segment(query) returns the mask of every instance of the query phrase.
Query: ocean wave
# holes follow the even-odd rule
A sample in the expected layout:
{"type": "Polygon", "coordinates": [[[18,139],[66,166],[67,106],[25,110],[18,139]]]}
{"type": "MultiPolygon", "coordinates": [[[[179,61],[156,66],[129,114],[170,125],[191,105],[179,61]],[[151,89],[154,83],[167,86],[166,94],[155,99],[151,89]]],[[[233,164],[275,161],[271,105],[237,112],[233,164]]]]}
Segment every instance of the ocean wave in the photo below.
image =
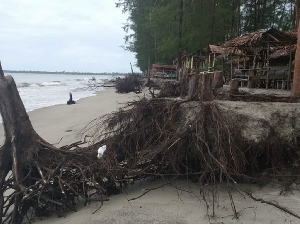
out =
{"type": "Polygon", "coordinates": [[[41,83],[41,86],[58,86],[65,85],[59,81],[52,81],[50,82],[45,82],[41,83]]]}
{"type": "Polygon", "coordinates": [[[17,84],[17,87],[21,88],[30,87],[37,87],[52,86],[65,86],[66,84],[59,81],[50,81],[50,82],[34,83],[29,83],[25,82],[23,83],[17,84]]]}
{"type": "Polygon", "coordinates": [[[30,83],[29,83],[23,82],[25,83],[17,84],[17,87],[28,87],[32,84],[30,83]]]}

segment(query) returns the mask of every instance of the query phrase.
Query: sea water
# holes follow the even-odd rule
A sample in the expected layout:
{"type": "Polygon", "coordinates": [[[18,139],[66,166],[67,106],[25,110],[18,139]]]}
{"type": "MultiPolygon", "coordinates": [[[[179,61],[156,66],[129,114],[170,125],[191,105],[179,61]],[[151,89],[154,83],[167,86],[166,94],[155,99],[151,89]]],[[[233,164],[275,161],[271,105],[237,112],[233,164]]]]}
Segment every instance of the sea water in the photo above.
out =
{"type": "MultiPolygon", "coordinates": [[[[69,99],[69,93],[72,92],[73,100],[76,101],[83,98],[95,95],[97,91],[105,90],[104,89],[101,84],[103,84],[106,80],[113,79],[117,77],[121,77],[125,75],[112,75],[108,74],[106,75],[102,75],[74,74],[51,74],[29,73],[5,73],[5,75],[11,75],[14,79],[16,83],[19,93],[24,105],[27,112],[40,108],[61,104],[65,104],[69,99]]],[[[2,122],[2,118],[0,116],[0,122],[2,122]]]]}

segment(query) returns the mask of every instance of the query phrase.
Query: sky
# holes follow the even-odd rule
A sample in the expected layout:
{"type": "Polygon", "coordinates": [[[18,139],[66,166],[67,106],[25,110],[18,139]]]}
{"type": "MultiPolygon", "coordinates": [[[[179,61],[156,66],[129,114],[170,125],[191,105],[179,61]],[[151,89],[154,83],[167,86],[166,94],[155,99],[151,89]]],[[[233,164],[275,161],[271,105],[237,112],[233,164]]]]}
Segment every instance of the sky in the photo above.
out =
{"type": "Polygon", "coordinates": [[[139,71],[135,66],[136,60],[134,54],[123,49],[125,32],[122,27],[127,20],[128,16],[122,13],[122,9],[115,7],[115,0],[4,0],[0,0],[0,58],[3,70],[30,70],[47,71],[92,72],[130,72],[130,62],[134,67],[134,71],[139,71]]]}

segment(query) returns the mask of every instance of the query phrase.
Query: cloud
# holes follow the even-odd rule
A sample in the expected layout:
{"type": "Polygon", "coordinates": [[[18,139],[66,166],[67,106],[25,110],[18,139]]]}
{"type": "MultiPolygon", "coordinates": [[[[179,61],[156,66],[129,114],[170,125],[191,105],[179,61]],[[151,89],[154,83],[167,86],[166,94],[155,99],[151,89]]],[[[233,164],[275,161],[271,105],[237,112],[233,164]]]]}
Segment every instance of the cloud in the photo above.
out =
{"type": "Polygon", "coordinates": [[[10,1],[0,1],[0,25],[1,29],[0,38],[0,57],[4,69],[29,70],[70,71],[87,71],[96,72],[109,71],[126,72],[130,71],[129,63],[134,64],[136,60],[133,53],[125,52],[120,46],[124,44],[124,38],[125,33],[122,28],[124,22],[126,22],[127,16],[121,13],[121,9],[115,8],[114,1],[110,0],[50,0],[10,0],[10,1]]]}

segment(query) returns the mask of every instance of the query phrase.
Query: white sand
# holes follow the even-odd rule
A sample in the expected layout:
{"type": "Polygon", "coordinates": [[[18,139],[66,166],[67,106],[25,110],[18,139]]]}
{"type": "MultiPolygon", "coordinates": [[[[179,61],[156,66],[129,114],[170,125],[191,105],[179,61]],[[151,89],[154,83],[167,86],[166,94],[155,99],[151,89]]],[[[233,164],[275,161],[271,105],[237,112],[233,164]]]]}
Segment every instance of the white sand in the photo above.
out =
{"type": "MultiPolygon", "coordinates": [[[[128,199],[139,196],[148,188],[152,188],[157,187],[164,183],[163,179],[154,181],[146,181],[135,185],[125,190],[122,194],[111,196],[97,212],[93,214],[93,212],[99,208],[101,202],[91,202],[88,206],[84,207],[80,204],[77,205],[78,212],[69,212],[66,218],[58,218],[54,215],[53,217],[42,220],[37,220],[38,223],[210,223],[208,222],[218,223],[300,223],[299,220],[271,206],[264,204],[258,203],[233,191],[233,197],[236,209],[239,213],[239,219],[234,219],[229,197],[224,184],[220,185],[218,189],[218,202],[215,206],[215,218],[207,217],[207,210],[205,202],[201,196],[199,184],[195,184],[188,181],[178,180],[172,183],[180,189],[167,185],[152,191],[139,199],[129,202],[128,199]]],[[[58,142],[63,136],[63,139],[58,146],[70,144],[79,140],[76,134],[89,122],[93,119],[115,110],[121,106],[120,104],[144,94],[137,95],[133,93],[127,94],[116,94],[113,88],[103,91],[99,92],[97,96],[87,98],[80,100],[74,105],[59,105],[36,110],[28,113],[35,130],[47,141],[54,144],[58,142]]],[[[259,197],[282,205],[288,207],[293,211],[300,214],[300,193],[296,191],[292,194],[285,196],[279,195],[280,187],[269,185],[260,188],[259,186],[243,184],[244,188],[251,188],[255,197],[259,197]]],[[[210,204],[209,210],[209,214],[212,215],[211,192],[208,190],[213,187],[207,187],[207,192],[211,196],[206,198],[210,204]]],[[[2,126],[0,132],[0,144],[4,140],[2,126]]]]}
{"type": "MultiPolygon", "coordinates": [[[[212,196],[210,190],[214,189],[208,186],[206,192],[210,195],[206,197],[209,204],[209,213],[210,217],[207,216],[207,210],[205,202],[201,196],[199,184],[195,184],[188,181],[178,180],[172,183],[175,186],[167,185],[152,191],[137,200],[127,201],[131,198],[137,197],[144,193],[145,189],[158,187],[166,182],[162,180],[155,181],[146,181],[141,184],[137,184],[124,191],[122,194],[111,196],[109,201],[104,203],[104,205],[95,213],[101,204],[98,202],[92,202],[86,207],[80,208],[78,212],[71,212],[64,218],[58,218],[55,216],[42,220],[37,220],[36,223],[144,223],[211,223],[299,223],[299,220],[271,206],[264,204],[255,202],[247,197],[244,197],[235,191],[232,194],[236,210],[239,215],[239,219],[234,218],[228,193],[225,184],[220,185],[217,190],[217,202],[215,206],[215,217],[212,216],[212,196]]],[[[255,197],[260,197],[270,201],[276,202],[284,206],[288,207],[295,212],[299,212],[300,208],[299,204],[300,198],[300,194],[296,193],[288,196],[283,196],[279,195],[279,187],[269,185],[262,188],[252,185],[245,185],[244,183],[243,188],[251,188],[255,197]]]]}

